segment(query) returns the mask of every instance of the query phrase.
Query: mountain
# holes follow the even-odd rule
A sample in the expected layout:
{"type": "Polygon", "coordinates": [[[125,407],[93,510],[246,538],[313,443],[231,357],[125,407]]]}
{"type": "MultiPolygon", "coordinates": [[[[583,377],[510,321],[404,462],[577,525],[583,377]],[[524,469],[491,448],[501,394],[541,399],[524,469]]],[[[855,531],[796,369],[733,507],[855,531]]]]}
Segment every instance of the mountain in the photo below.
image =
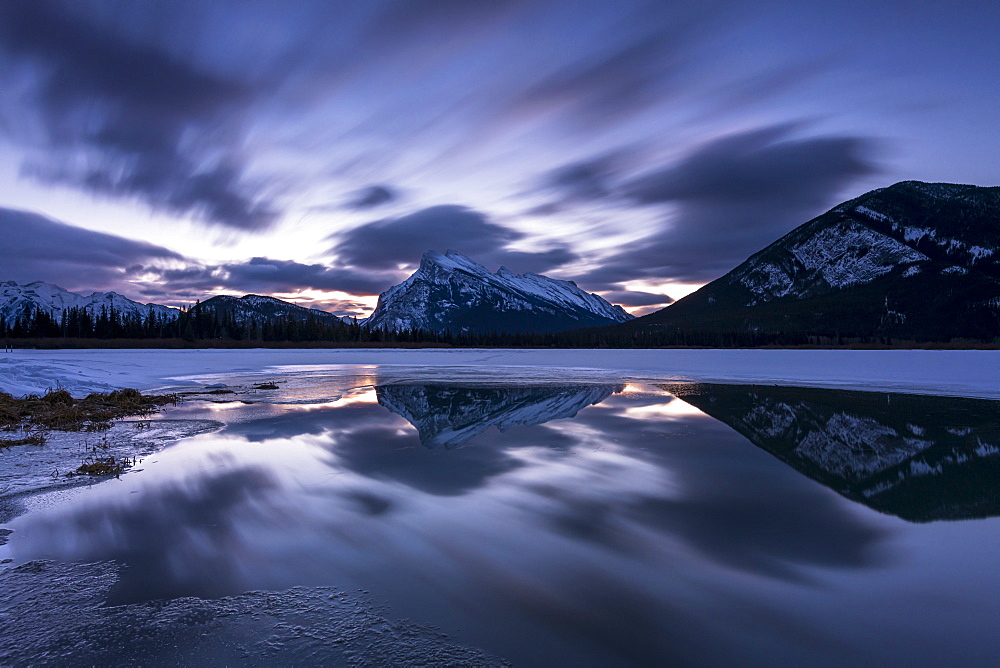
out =
{"type": "Polygon", "coordinates": [[[919,522],[1000,516],[1000,425],[997,421],[997,402],[988,400],[767,386],[676,384],[664,387],[674,395],[733,428],[754,443],[802,473],[850,499],[882,512],[919,522]]]}
{"type": "Polygon", "coordinates": [[[416,429],[422,444],[429,448],[444,447],[448,449],[457,447],[494,426],[503,432],[514,426],[531,426],[562,418],[574,417],[581,409],[601,402],[614,393],[622,390],[622,386],[606,385],[486,387],[474,386],[393,384],[375,387],[379,404],[409,421],[416,429]]]}
{"type": "Polygon", "coordinates": [[[907,181],[861,195],[802,225],[753,256],[726,275],[664,309],[621,326],[632,330],[770,331],[853,337],[884,336],[922,340],[947,340],[951,338],[990,338],[1000,336],[1000,188],[907,181]]]}
{"type": "Polygon", "coordinates": [[[152,312],[159,317],[172,319],[178,317],[178,309],[150,303],[144,304],[129,299],[115,292],[93,292],[89,297],[68,291],[58,286],[38,281],[21,285],[13,281],[0,282],[0,315],[9,323],[25,313],[25,308],[33,313],[39,310],[49,313],[58,321],[65,309],[80,308],[97,317],[103,307],[109,311],[113,308],[117,313],[125,315],[137,315],[144,319],[152,312]]]}
{"type": "Polygon", "coordinates": [[[261,322],[269,321],[278,318],[289,318],[299,321],[305,321],[312,317],[322,324],[353,323],[353,318],[337,316],[321,310],[302,307],[273,297],[250,294],[240,297],[217,295],[191,308],[215,312],[219,317],[230,316],[239,324],[243,324],[250,320],[261,322]]]}
{"type": "Polygon", "coordinates": [[[419,329],[436,332],[551,332],[625,322],[633,317],[621,308],[579,288],[573,282],[553,279],[536,274],[515,274],[503,266],[494,274],[467,257],[449,250],[445,255],[430,250],[423,255],[418,270],[403,282],[381,294],[376,308],[365,324],[369,328],[388,330],[419,329]]]}

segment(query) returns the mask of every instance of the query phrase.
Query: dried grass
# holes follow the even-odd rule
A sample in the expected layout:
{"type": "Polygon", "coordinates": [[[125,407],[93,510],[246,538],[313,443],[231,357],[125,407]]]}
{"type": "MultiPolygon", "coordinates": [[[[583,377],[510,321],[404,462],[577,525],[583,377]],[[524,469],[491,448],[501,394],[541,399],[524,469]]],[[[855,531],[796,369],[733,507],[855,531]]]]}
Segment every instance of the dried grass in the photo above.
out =
{"type": "Polygon", "coordinates": [[[126,417],[149,415],[162,406],[177,403],[177,395],[143,395],[136,389],[124,389],[106,393],[93,393],[82,399],[75,399],[64,389],[51,390],[43,396],[33,395],[17,398],[5,393],[0,393],[0,430],[7,431],[22,429],[31,431],[48,430],[71,431],[100,431],[110,429],[112,421],[126,417]]]}
{"type": "Polygon", "coordinates": [[[135,463],[135,460],[124,458],[118,461],[112,456],[105,458],[88,458],[75,471],[67,475],[74,476],[80,475],[97,476],[105,476],[112,475],[117,476],[121,474],[135,463]]]}

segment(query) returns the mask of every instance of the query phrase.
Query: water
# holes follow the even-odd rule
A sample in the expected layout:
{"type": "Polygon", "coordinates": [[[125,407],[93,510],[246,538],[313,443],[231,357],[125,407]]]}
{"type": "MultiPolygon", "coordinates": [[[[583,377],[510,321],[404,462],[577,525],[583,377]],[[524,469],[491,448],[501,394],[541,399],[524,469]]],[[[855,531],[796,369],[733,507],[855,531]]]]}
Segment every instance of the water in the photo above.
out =
{"type": "Polygon", "coordinates": [[[46,652],[53,662],[222,663],[512,663],[516,665],[715,664],[734,661],[773,664],[995,664],[1000,656],[994,637],[1000,614],[1000,579],[994,559],[1000,531],[1000,415],[996,401],[760,386],[628,384],[610,377],[492,378],[477,374],[434,375],[374,369],[341,376],[319,369],[278,378],[280,390],[247,390],[257,378],[228,378],[240,392],[167,410],[163,420],[220,420],[223,429],[190,437],[144,459],[137,472],[85,489],[64,490],[8,524],[10,566],[0,576],[0,613],[5,629],[0,658],[17,663],[46,652]]]}

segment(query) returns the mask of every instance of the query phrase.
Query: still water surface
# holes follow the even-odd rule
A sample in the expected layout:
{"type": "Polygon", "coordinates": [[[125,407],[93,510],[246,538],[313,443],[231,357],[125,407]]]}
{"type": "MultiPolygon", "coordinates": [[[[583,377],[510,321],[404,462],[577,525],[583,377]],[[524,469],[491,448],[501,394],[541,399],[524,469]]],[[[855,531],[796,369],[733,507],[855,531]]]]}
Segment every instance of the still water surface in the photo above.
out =
{"type": "MultiPolygon", "coordinates": [[[[453,642],[520,665],[648,665],[744,662],[775,664],[997,664],[1000,652],[994,633],[1000,618],[1000,519],[1000,415],[996,401],[758,386],[634,384],[585,380],[400,377],[375,369],[359,375],[302,374],[277,378],[280,388],[219,397],[220,403],[190,402],[165,412],[163,419],[216,419],[223,429],[185,439],[143,460],[139,471],[85,490],[73,490],[13,521],[8,550],[17,565],[44,558],[59,564],[114,564],[113,574],[101,577],[100,604],[118,612],[189,597],[218,600],[251,592],[326,587],[367,597],[389,618],[438,627],[453,642]]],[[[200,638],[228,637],[255,656],[239,619],[256,615],[252,607],[219,611],[204,603],[200,638]]],[[[174,619],[153,624],[142,663],[184,661],[166,648],[174,619]]],[[[22,631],[41,644],[59,641],[59,625],[44,631],[22,611],[22,631]]],[[[329,656],[315,636],[308,662],[329,656]]],[[[111,632],[103,641],[113,656],[125,657],[111,632]]],[[[231,661],[234,656],[214,647],[207,657],[231,661]]],[[[4,614],[17,617],[19,601],[11,601],[4,614]]],[[[420,642],[397,634],[391,643],[420,642]]]]}

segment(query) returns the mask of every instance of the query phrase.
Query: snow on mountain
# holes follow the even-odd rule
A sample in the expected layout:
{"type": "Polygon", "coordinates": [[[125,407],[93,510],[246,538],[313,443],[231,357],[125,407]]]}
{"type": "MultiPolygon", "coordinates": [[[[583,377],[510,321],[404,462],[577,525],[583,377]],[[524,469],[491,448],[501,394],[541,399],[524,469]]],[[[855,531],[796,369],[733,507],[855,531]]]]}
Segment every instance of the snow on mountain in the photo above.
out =
{"type": "Polygon", "coordinates": [[[65,309],[76,308],[82,309],[95,316],[99,315],[102,308],[126,315],[135,314],[145,319],[152,312],[159,317],[177,318],[178,309],[151,303],[143,304],[129,299],[115,292],[94,292],[88,296],[71,292],[55,285],[38,281],[21,285],[13,281],[0,282],[0,314],[8,323],[23,315],[26,310],[32,313],[39,310],[46,312],[58,320],[65,309]]]}
{"type": "Polygon", "coordinates": [[[419,329],[438,332],[484,332],[495,331],[518,332],[549,332],[624,322],[633,317],[619,306],[611,304],[595,294],[585,292],[573,283],[530,273],[516,274],[503,266],[494,274],[464,255],[450,250],[443,254],[430,250],[423,255],[418,270],[407,279],[382,294],[375,310],[365,323],[367,327],[386,330],[419,329]]]}
{"type": "Polygon", "coordinates": [[[378,402],[387,409],[403,417],[417,429],[422,444],[429,448],[455,448],[494,426],[503,431],[515,426],[531,426],[562,418],[574,417],[582,408],[599,403],[623,387],[610,385],[503,387],[457,387],[453,385],[415,385],[394,384],[376,387],[378,402]]]}
{"type": "Polygon", "coordinates": [[[846,220],[835,227],[820,227],[790,244],[786,250],[790,258],[783,262],[765,260],[759,263],[745,265],[733,275],[752,295],[746,305],[751,306],[755,304],[786,296],[804,297],[834,288],[843,288],[872,281],[891,272],[898,267],[930,260],[927,256],[893,239],[878,233],[852,220],[846,220]]]}

